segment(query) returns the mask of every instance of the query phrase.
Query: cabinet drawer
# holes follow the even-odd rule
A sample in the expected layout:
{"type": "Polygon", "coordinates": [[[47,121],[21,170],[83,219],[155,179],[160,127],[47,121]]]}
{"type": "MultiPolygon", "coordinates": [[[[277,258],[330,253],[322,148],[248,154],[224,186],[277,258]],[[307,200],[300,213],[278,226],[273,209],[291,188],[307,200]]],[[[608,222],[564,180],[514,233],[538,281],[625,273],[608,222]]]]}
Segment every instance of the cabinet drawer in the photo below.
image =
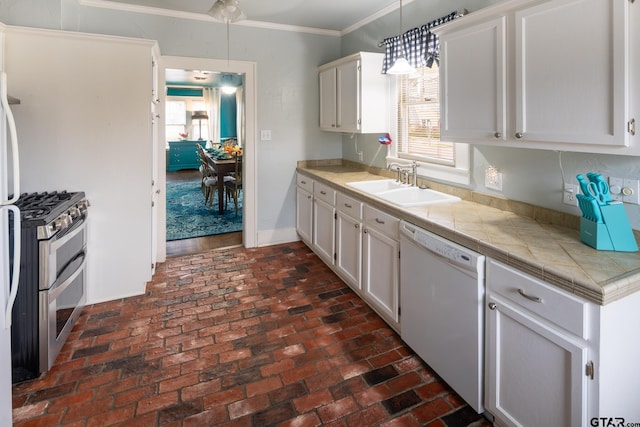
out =
{"type": "Polygon", "coordinates": [[[529,275],[491,259],[487,263],[487,291],[507,298],[531,312],[561,327],[582,338],[588,339],[588,302],[576,296],[572,295],[529,275]]]}
{"type": "Polygon", "coordinates": [[[309,193],[313,193],[313,180],[307,176],[299,174],[297,174],[297,186],[309,192],[309,193]]]}
{"type": "Polygon", "coordinates": [[[400,220],[386,213],[367,205],[364,205],[364,218],[365,226],[377,229],[384,234],[396,240],[399,240],[399,224],[400,220]]]}
{"type": "Polygon", "coordinates": [[[333,206],[335,205],[335,199],[336,191],[333,189],[323,184],[316,182],[314,185],[313,191],[314,197],[315,197],[326,202],[333,206]]]}
{"type": "Polygon", "coordinates": [[[362,202],[347,196],[341,193],[337,193],[337,199],[336,206],[337,210],[346,214],[355,219],[360,220],[362,219],[362,202]]]}

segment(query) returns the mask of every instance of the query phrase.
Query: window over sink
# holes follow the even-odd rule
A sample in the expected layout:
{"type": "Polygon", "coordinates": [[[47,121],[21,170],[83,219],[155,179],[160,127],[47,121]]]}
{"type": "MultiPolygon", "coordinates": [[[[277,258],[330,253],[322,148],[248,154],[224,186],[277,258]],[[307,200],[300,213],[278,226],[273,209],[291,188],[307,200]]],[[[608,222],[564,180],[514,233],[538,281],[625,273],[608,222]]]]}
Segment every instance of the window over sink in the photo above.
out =
{"type": "Polygon", "coordinates": [[[467,144],[447,142],[440,139],[440,99],[439,68],[437,62],[433,62],[432,67],[424,66],[417,68],[417,73],[409,75],[400,75],[396,77],[395,90],[397,104],[395,121],[396,127],[396,138],[391,147],[389,161],[409,161],[416,160],[419,166],[418,174],[426,178],[431,178],[463,184],[469,184],[470,180],[469,161],[469,148],[467,144]]]}

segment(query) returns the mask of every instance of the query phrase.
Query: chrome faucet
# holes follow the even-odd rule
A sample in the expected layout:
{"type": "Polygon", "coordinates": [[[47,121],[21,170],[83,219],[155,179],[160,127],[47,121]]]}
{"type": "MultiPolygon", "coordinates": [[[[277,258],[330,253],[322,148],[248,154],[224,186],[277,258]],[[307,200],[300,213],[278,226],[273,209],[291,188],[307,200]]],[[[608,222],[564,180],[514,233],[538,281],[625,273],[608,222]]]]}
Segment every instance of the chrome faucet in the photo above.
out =
{"type": "Polygon", "coordinates": [[[396,163],[390,163],[387,167],[388,170],[391,170],[395,167],[397,174],[396,182],[402,182],[401,176],[403,165],[396,163]]]}
{"type": "Polygon", "coordinates": [[[411,172],[411,186],[417,186],[417,164],[415,160],[409,165],[396,163],[390,163],[387,167],[388,170],[392,170],[392,168],[395,168],[397,175],[396,182],[399,182],[409,184],[409,172],[411,172]]]}
{"type": "Polygon", "coordinates": [[[414,160],[411,165],[412,177],[412,186],[417,186],[417,162],[414,160]]]}

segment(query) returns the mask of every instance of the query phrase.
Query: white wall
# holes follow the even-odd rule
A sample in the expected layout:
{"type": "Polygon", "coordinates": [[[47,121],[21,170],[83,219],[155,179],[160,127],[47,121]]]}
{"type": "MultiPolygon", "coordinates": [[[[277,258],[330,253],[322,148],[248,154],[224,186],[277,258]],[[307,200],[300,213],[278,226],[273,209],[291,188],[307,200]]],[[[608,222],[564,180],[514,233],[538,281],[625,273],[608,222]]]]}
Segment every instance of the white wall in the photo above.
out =
{"type": "Polygon", "coordinates": [[[100,36],[88,37],[75,33],[7,27],[5,58],[11,89],[22,102],[13,109],[17,124],[21,153],[21,177],[22,193],[61,190],[84,191],[90,203],[88,233],[88,304],[143,293],[146,281],[151,279],[151,225],[150,184],[152,171],[150,110],[151,88],[151,42],[100,36]]]}

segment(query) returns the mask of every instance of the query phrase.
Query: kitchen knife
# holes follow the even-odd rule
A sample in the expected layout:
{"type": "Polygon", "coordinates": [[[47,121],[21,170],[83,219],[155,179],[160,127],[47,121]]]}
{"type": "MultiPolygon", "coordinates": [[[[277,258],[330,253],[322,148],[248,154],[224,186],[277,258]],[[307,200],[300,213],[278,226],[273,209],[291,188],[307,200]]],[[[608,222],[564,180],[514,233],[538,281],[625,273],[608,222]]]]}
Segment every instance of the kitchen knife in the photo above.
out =
{"type": "Polygon", "coordinates": [[[578,174],[576,177],[579,183],[581,191],[586,196],[590,195],[589,194],[588,183],[584,176],[582,174],[578,174]]]}
{"type": "Polygon", "coordinates": [[[590,214],[590,204],[586,201],[587,197],[581,194],[577,194],[576,197],[578,201],[580,210],[581,210],[582,214],[583,217],[588,220],[593,221],[593,219],[591,215],[590,214]]]}
{"type": "Polygon", "coordinates": [[[593,197],[589,197],[588,200],[590,207],[590,211],[592,215],[593,219],[594,222],[599,223],[603,223],[601,209],[600,211],[600,206],[597,199],[593,197]]]}

